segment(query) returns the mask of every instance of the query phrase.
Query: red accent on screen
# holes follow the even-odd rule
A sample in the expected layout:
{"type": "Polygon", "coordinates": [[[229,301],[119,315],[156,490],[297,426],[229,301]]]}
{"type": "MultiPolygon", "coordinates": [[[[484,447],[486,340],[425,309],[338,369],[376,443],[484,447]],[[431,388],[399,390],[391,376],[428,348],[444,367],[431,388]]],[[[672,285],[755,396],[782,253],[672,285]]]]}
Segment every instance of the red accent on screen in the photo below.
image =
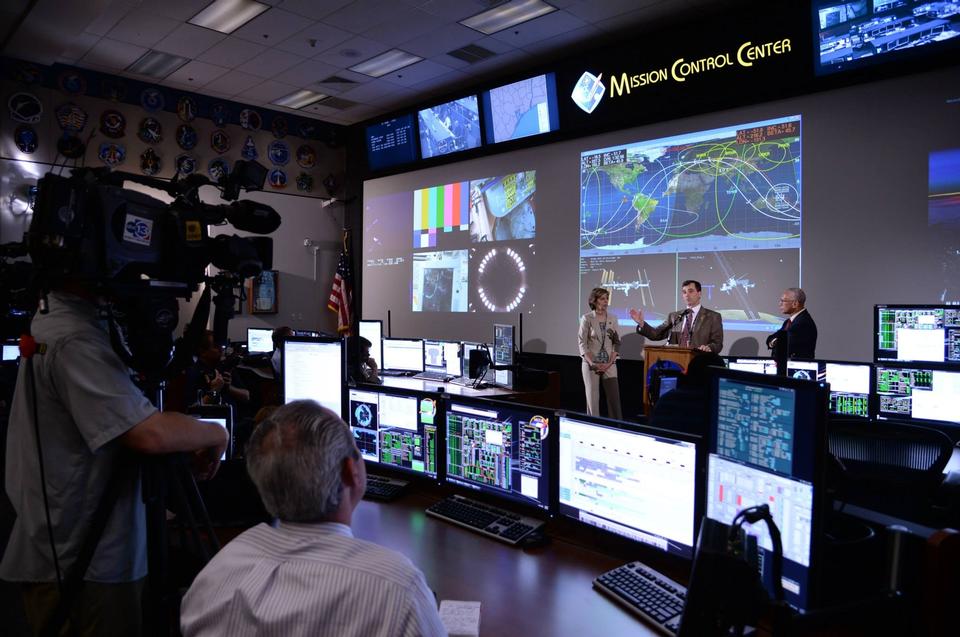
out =
{"type": "Polygon", "coordinates": [[[738,495],[736,499],[736,503],[738,507],[742,505],[742,496],[740,495],[738,495]]]}

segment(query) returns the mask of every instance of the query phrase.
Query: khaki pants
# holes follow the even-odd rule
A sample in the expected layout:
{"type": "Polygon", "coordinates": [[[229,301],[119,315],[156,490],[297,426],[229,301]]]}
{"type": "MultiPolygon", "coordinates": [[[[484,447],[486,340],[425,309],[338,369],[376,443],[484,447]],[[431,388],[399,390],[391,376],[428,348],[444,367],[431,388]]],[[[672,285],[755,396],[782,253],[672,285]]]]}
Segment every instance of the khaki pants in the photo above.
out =
{"type": "Polygon", "coordinates": [[[622,420],[622,415],[618,381],[617,377],[610,378],[605,375],[601,376],[594,372],[584,360],[582,366],[582,373],[586,394],[587,414],[592,415],[600,415],[600,407],[599,403],[600,387],[602,382],[606,398],[608,417],[613,419],[622,420]]]}
{"type": "MultiPolygon", "coordinates": [[[[64,636],[69,634],[67,627],[74,629],[73,635],[88,636],[112,636],[136,637],[142,634],[141,604],[145,578],[134,582],[106,584],[102,583],[84,582],[60,635],[64,636]]],[[[33,634],[38,635],[55,610],[60,597],[56,583],[20,583],[21,593],[27,619],[33,634]]]]}

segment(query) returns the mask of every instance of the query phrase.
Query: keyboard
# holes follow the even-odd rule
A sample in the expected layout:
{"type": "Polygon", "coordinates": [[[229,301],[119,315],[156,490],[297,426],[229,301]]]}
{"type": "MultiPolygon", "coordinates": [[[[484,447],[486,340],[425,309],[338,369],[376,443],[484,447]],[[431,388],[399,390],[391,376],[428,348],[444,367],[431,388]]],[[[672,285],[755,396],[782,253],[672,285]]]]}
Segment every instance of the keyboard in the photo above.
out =
{"type": "Polygon", "coordinates": [[[476,380],[472,378],[466,377],[456,377],[449,380],[448,382],[459,386],[469,386],[473,385],[476,380]]]}
{"type": "Polygon", "coordinates": [[[380,376],[396,377],[411,376],[417,372],[406,370],[382,369],[378,372],[380,376]]]}
{"type": "Polygon", "coordinates": [[[447,382],[452,376],[446,372],[432,371],[428,370],[417,374],[412,378],[418,379],[443,382],[447,382]]]}
{"type": "Polygon", "coordinates": [[[686,598],[686,588],[640,562],[632,562],[609,571],[594,580],[593,584],[595,588],[622,605],[661,633],[671,636],[677,636],[686,598]]]}
{"type": "Polygon", "coordinates": [[[408,482],[369,474],[367,476],[367,485],[364,497],[368,499],[382,501],[388,501],[393,500],[400,496],[407,486],[408,482]]]}
{"type": "Polygon", "coordinates": [[[453,495],[429,507],[426,511],[427,515],[441,519],[483,534],[503,542],[514,545],[544,524],[541,520],[520,515],[457,495],[453,495]]]}

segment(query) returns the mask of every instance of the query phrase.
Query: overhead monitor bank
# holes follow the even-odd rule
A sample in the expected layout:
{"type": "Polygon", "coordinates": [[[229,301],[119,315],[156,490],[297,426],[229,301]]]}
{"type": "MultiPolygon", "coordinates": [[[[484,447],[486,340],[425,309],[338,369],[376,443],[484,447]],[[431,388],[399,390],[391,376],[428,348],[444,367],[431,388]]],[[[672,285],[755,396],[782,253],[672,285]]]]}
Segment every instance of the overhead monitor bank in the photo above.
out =
{"type": "Polygon", "coordinates": [[[960,301],[960,256],[949,246],[960,245],[960,205],[941,193],[941,166],[960,149],[960,69],[948,69],[634,128],[409,172],[364,182],[362,285],[364,318],[384,318],[391,309],[393,336],[484,341],[493,323],[514,323],[522,312],[524,350],[576,355],[576,327],[591,287],[602,284],[611,290],[611,307],[625,339],[636,338],[627,308],[643,308],[653,324],[680,305],[679,282],[692,277],[704,284],[703,304],[724,314],[725,352],[765,355],[764,337],[782,321],[775,304],[782,288],[800,284],[808,293],[808,306],[819,326],[818,357],[870,361],[873,347],[873,306],[877,303],[950,303],[960,301]]]}

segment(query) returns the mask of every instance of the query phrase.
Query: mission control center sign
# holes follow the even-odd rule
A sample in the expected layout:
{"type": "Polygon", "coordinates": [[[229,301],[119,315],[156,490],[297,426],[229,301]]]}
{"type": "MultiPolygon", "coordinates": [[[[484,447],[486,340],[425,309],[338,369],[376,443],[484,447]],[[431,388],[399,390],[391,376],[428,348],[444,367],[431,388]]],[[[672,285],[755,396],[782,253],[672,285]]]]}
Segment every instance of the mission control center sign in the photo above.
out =
{"type": "MultiPolygon", "coordinates": [[[[609,78],[609,98],[613,99],[625,95],[629,96],[632,90],[670,81],[681,83],[686,81],[689,77],[730,67],[750,67],[766,59],[791,53],[791,40],[786,38],[757,45],[749,40],[739,45],[735,51],[728,51],[692,60],[688,60],[682,57],[676,59],[669,65],[634,74],[625,72],[612,74],[609,78]]],[[[602,72],[597,75],[587,71],[582,74],[575,87],[571,96],[576,105],[588,114],[593,112],[607,91],[602,72]]]]}

